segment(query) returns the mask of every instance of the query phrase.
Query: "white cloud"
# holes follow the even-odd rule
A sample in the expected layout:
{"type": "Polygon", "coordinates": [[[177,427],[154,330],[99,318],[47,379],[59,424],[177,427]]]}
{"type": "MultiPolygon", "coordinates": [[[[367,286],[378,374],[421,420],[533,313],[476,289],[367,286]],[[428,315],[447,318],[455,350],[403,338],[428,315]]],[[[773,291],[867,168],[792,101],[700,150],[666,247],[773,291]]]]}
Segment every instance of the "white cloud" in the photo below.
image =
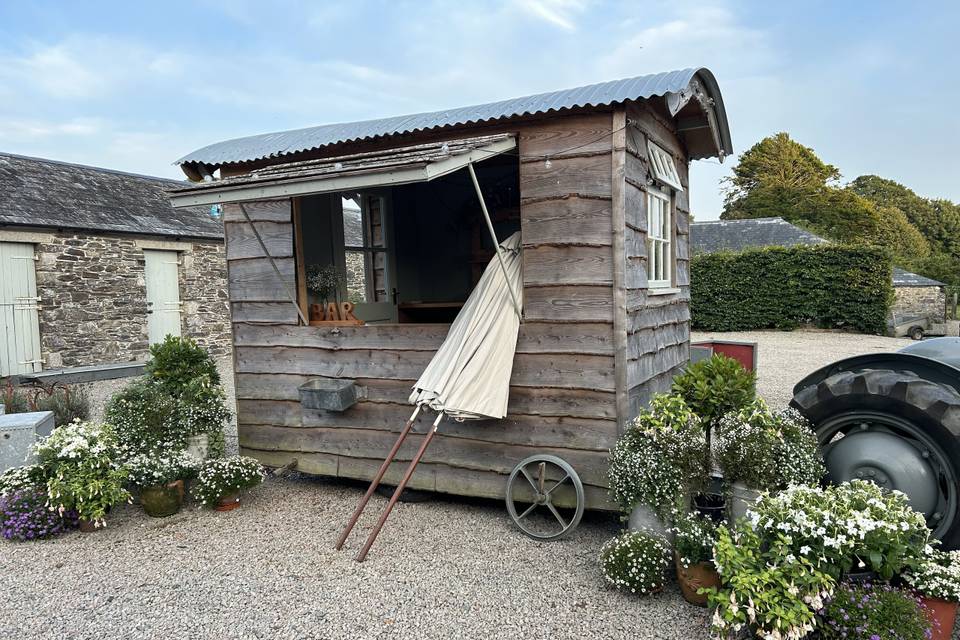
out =
{"type": "Polygon", "coordinates": [[[569,31],[573,31],[577,29],[576,16],[585,10],[587,3],[582,0],[516,0],[516,6],[522,11],[561,29],[569,31]]]}
{"type": "Polygon", "coordinates": [[[15,142],[52,136],[69,136],[86,137],[93,136],[101,132],[103,127],[102,123],[99,119],[89,118],[74,118],[63,122],[32,119],[0,119],[0,141],[9,142],[15,142]]]}

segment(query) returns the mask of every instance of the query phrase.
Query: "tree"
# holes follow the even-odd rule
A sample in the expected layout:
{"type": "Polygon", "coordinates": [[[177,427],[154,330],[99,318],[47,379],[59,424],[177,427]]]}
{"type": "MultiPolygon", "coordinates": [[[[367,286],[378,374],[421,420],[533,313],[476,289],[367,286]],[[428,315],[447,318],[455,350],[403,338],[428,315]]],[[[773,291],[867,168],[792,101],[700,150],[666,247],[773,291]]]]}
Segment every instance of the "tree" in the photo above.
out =
{"type": "Polygon", "coordinates": [[[777,216],[838,242],[876,245],[886,247],[898,258],[918,259],[929,255],[928,242],[900,209],[884,201],[874,202],[856,189],[842,188],[837,184],[841,174],[837,168],[822,161],[811,148],[803,146],[781,132],[760,141],[742,155],[731,177],[725,179],[727,186],[723,219],[735,219],[777,216]]]}

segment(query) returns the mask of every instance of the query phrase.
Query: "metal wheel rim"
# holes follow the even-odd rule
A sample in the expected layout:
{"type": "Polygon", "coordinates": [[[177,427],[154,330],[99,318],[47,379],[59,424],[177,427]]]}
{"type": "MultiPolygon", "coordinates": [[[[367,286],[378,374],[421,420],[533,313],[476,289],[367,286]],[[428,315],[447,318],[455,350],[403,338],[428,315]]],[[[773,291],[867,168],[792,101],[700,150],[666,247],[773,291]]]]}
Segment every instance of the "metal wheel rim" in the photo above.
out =
{"type": "MultiPolygon", "coordinates": [[[[585,496],[582,483],[576,471],[563,459],[550,455],[534,455],[523,460],[515,467],[509,477],[506,490],[506,508],[515,525],[527,536],[542,541],[556,540],[568,534],[578,526],[583,516],[585,505],[585,496]],[[545,535],[531,529],[525,525],[524,520],[541,506],[541,502],[535,502],[522,513],[517,511],[514,493],[518,483],[528,483],[534,491],[536,500],[544,500],[542,504],[554,516],[561,528],[558,532],[545,535]],[[574,490],[576,497],[576,506],[573,518],[568,522],[562,519],[555,508],[550,508],[552,491],[569,481],[574,490]],[[531,479],[532,474],[524,474],[524,470],[531,465],[539,465],[540,463],[551,464],[561,469],[565,475],[559,482],[549,481],[550,486],[546,486],[546,496],[542,493],[537,483],[531,479]]],[[[525,500],[520,504],[528,504],[525,500]]]]}
{"type": "Polygon", "coordinates": [[[958,494],[958,479],[948,455],[938,443],[920,427],[907,419],[881,412],[861,411],[852,411],[835,416],[823,422],[816,432],[825,459],[830,450],[836,443],[831,441],[840,433],[847,434],[867,423],[868,428],[895,435],[903,439],[916,449],[918,457],[926,461],[936,474],[938,490],[937,507],[934,515],[940,514],[939,518],[928,518],[927,523],[936,538],[940,538],[947,533],[957,515],[960,498],[958,494]],[[924,450],[930,453],[928,457],[921,454],[924,450]]]}

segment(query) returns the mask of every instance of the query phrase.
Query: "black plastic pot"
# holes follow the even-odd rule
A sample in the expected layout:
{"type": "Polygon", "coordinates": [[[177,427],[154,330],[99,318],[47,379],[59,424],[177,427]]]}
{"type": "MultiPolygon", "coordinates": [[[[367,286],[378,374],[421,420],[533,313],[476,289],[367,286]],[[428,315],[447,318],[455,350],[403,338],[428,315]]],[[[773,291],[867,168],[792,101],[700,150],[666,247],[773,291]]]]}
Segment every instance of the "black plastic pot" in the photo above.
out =
{"type": "Polygon", "coordinates": [[[706,494],[697,494],[693,500],[696,511],[702,515],[709,518],[715,523],[719,524],[725,521],[727,509],[727,501],[725,496],[721,494],[708,493],[706,494]]]}

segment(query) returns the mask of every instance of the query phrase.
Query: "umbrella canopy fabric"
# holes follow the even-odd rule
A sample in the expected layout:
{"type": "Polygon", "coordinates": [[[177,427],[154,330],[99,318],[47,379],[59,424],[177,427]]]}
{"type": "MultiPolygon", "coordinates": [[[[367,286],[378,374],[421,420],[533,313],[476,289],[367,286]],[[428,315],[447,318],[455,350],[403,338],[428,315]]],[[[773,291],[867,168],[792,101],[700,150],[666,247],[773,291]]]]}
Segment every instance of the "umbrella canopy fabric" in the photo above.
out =
{"type": "Polygon", "coordinates": [[[520,232],[516,232],[500,244],[507,276],[495,255],[486,267],[479,281],[451,326],[447,336],[428,366],[415,384],[409,400],[412,404],[425,405],[458,420],[501,419],[506,415],[509,396],[509,384],[520,324],[519,310],[515,309],[508,287],[512,289],[521,305],[522,285],[520,232]]]}

